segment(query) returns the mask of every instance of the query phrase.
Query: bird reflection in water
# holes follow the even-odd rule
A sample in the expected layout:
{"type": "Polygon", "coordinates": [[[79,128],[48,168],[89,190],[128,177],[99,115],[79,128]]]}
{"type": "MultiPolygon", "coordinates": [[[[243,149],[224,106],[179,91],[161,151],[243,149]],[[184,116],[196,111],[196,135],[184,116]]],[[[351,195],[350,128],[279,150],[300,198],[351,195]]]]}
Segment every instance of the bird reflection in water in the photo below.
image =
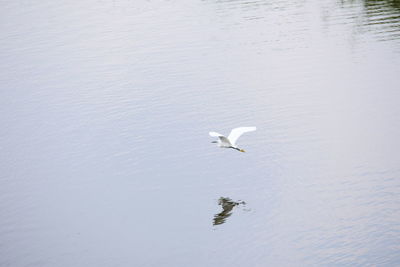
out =
{"type": "Polygon", "coordinates": [[[239,205],[243,205],[247,204],[243,201],[240,201],[236,202],[232,200],[229,198],[221,197],[218,201],[218,205],[221,205],[223,210],[219,213],[214,215],[213,224],[214,226],[219,225],[225,223],[226,219],[232,215],[232,211],[234,207],[239,205]]]}

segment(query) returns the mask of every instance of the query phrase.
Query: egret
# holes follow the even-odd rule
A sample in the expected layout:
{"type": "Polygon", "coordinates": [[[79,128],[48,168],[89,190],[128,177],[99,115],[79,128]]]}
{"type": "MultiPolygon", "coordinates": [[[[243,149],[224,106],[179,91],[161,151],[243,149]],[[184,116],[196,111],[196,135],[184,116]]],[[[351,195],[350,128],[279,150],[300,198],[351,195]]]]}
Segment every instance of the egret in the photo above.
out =
{"type": "Polygon", "coordinates": [[[231,130],[230,134],[226,138],[224,135],[214,132],[209,132],[209,135],[213,137],[219,137],[218,141],[214,141],[211,143],[218,143],[218,146],[222,148],[231,148],[237,150],[241,152],[245,152],[245,150],[241,149],[236,146],[236,142],[240,136],[244,133],[254,131],[256,130],[256,127],[239,127],[231,130]]]}

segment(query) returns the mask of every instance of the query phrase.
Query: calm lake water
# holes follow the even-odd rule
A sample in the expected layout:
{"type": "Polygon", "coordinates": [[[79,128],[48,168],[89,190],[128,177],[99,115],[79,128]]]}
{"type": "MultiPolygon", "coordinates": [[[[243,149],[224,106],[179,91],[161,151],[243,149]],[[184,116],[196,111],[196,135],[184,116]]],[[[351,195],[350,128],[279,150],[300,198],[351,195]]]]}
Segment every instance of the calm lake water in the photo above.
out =
{"type": "Polygon", "coordinates": [[[182,1],[151,0],[143,1],[113,0],[55,1],[1,0],[0,16],[0,266],[66,266],[195,266],[400,266],[400,5],[398,1],[382,0],[325,1],[311,0],[230,1],[226,0],[182,1]],[[257,131],[245,134],[238,142],[246,153],[216,147],[208,131],[226,133],[238,126],[257,126],[257,131]]]}

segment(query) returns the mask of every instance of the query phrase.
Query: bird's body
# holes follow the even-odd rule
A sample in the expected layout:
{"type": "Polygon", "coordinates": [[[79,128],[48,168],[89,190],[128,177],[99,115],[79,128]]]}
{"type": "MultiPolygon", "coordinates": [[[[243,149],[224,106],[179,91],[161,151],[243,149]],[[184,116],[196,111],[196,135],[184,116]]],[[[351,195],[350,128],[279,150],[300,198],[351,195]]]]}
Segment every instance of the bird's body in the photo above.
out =
{"type": "Polygon", "coordinates": [[[216,132],[209,132],[209,135],[213,137],[218,137],[218,141],[214,141],[214,143],[218,143],[218,146],[222,148],[230,148],[235,149],[241,152],[245,152],[244,150],[237,147],[236,143],[238,139],[243,133],[248,132],[255,131],[257,127],[240,127],[238,128],[233,128],[227,138],[223,135],[216,132]]]}

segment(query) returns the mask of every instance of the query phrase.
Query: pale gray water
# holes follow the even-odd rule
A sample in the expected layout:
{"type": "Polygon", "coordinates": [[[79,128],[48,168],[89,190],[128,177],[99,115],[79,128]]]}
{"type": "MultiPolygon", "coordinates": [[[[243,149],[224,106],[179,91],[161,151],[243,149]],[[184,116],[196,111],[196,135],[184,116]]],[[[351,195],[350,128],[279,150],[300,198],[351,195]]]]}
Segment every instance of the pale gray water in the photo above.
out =
{"type": "Polygon", "coordinates": [[[400,5],[397,1],[321,1],[317,0],[243,1],[140,1],[116,0],[54,1],[2,0],[0,13],[0,266],[331,266],[399,266],[400,260],[400,5]],[[213,130],[227,135],[231,129],[240,126],[257,126],[258,130],[243,136],[238,142],[248,153],[217,148],[207,133],[213,130]]]}

